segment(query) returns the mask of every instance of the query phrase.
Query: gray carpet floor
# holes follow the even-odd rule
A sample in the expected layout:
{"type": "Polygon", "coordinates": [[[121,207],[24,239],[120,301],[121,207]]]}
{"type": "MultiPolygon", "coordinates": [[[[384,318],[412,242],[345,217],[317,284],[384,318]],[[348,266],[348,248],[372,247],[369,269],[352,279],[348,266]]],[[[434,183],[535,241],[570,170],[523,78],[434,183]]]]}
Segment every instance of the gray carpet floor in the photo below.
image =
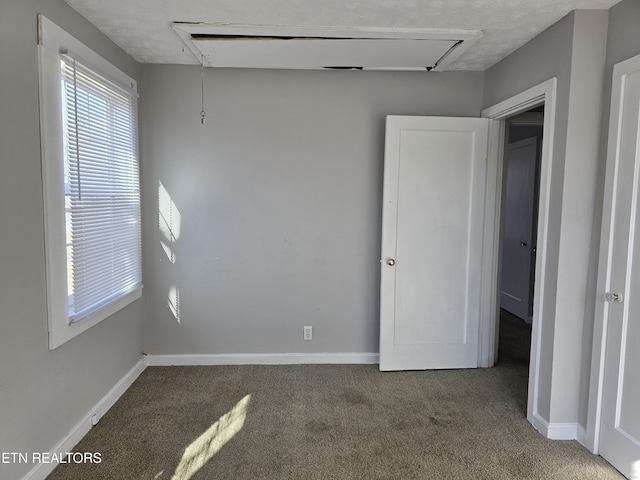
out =
{"type": "Polygon", "coordinates": [[[502,320],[499,362],[493,369],[381,373],[375,365],[221,366],[209,367],[149,367],[89,434],[75,447],[78,452],[101,452],[101,464],[61,465],[47,478],[52,480],[77,479],[245,480],[264,479],[485,479],[490,480],[537,479],[623,479],[603,458],[591,454],[575,441],[550,441],[540,436],[526,420],[529,328],[521,322],[507,316],[502,320]]]}

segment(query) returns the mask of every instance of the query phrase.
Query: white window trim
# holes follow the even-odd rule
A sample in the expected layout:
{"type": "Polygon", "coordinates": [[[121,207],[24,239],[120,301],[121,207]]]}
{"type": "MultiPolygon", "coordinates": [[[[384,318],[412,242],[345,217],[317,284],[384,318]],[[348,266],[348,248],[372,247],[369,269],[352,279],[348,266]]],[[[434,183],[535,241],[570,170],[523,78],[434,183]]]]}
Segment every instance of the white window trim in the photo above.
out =
{"type": "Polygon", "coordinates": [[[64,157],[62,120],[60,53],[70,52],[122,84],[131,86],[132,91],[137,92],[137,82],[87,47],[79,41],[43,16],[38,15],[39,98],[40,106],[41,148],[44,203],[45,244],[49,349],[54,349],[97,324],[140,297],[143,293],[141,287],[76,323],[70,323],[67,311],[67,280],[64,190],[64,157]]]}

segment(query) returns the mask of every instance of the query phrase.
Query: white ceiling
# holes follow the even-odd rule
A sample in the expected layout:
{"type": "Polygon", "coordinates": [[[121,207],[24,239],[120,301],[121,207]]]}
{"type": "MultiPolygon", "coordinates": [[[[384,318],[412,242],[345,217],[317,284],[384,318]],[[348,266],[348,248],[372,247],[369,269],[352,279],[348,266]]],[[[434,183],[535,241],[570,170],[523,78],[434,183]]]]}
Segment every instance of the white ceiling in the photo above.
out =
{"type": "Polygon", "coordinates": [[[64,0],[137,60],[144,63],[198,64],[196,59],[170,26],[174,22],[231,23],[236,24],[298,26],[320,26],[449,29],[482,30],[485,35],[450,66],[447,70],[485,70],[575,9],[608,9],[621,0],[267,0],[64,0]]]}

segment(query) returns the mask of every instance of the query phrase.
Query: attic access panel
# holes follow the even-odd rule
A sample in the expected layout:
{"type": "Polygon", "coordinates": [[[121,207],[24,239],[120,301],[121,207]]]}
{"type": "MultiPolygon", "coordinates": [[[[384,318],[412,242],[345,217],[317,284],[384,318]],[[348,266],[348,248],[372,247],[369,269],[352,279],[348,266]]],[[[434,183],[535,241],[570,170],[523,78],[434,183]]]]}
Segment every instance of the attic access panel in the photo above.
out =
{"type": "Polygon", "coordinates": [[[236,68],[313,69],[344,69],[353,68],[369,70],[431,70],[442,71],[482,36],[482,31],[378,28],[297,27],[192,23],[173,23],[173,28],[200,63],[204,57],[204,66],[236,68]]]}

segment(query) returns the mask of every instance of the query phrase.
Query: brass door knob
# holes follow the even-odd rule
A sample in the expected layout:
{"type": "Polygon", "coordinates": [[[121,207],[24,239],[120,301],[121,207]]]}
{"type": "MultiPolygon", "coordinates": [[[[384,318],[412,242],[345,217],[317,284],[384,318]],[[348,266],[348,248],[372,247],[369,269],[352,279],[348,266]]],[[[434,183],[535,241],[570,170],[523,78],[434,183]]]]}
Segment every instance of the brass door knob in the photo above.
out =
{"type": "Polygon", "coordinates": [[[395,265],[395,260],[393,258],[389,258],[388,260],[387,258],[387,264],[391,266],[395,265]]]}

